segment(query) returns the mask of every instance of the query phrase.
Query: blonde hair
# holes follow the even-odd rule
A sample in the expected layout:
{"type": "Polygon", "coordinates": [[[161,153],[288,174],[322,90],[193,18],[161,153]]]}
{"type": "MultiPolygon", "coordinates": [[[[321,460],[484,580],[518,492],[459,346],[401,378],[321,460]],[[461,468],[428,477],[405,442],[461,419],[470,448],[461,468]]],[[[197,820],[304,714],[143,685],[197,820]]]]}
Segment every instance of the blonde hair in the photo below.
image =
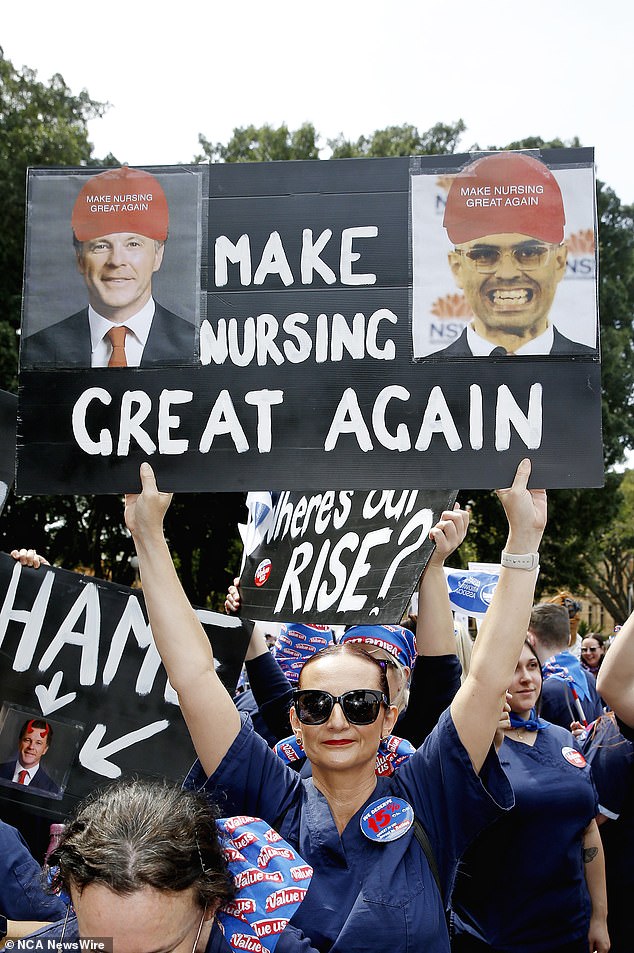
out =
{"type": "Polygon", "coordinates": [[[456,653],[460,661],[462,668],[461,682],[463,683],[469,671],[471,657],[473,649],[473,642],[467,630],[463,624],[457,620],[454,620],[454,632],[456,639],[456,653]]]}

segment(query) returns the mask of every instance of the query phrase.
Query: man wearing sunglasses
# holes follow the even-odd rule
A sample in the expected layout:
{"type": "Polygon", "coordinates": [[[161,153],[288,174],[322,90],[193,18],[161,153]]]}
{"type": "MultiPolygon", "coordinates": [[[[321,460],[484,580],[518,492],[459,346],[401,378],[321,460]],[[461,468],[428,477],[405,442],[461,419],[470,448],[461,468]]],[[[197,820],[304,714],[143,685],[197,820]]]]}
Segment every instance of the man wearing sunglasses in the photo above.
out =
{"type": "Polygon", "coordinates": [[[555,177],[545,164],[528,155],[504,153],[484,157],[466,167],[453,181],[448,194],[443,223],[454,248],[448,254],[449,266],[473,313],[473,320],[455,341],[438,353],[448,357],[523,355],[592,355],[595,349],[566,338],[553,324],[549,316],[558,286],[566,270],[567,248],[564,239],[565,215],[561,191],[555,177]]]}

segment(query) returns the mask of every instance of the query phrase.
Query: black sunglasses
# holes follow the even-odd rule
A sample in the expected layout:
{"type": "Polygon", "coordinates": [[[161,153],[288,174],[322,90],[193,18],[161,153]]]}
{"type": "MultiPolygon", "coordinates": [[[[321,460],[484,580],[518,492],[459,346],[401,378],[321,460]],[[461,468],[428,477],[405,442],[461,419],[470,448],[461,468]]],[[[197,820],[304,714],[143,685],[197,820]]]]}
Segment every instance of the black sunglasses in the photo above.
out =
{"type": "Polygon", "coordinates": [[[307,725],[321,725],[328,721],[336,703],[340,704],[345,718],[350,724],[359,725],[368,725],[374,723],[379,715],[381,704],[389,706],[389,700],[385,693],[378,690],[362,689],[348,691],[339,696],[334,696],[327,691],[302,689],[293,692],[293,700],[295,711],[300,722],[307,725]]]}

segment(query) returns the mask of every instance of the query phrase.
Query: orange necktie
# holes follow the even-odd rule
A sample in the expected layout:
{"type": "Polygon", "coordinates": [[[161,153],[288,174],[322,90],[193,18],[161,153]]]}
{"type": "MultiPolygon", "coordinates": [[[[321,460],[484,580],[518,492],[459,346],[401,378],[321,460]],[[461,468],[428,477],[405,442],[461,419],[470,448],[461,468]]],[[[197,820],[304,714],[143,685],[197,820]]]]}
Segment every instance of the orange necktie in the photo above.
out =
{"type": "Polygon", "coordinates": [[[24,785],[26,779],[28,775],[28,771],[23,769],[19,772],[18,779],[17,783],[20,784],[24,785]]]}
{"type": "Polygon", "coordinates": [[[123,367],[127,366],[127,360],[125,350],[125,342],[129,329],[125,326],[118,326],[111,329],[106,333],[112,346],[112,353],[108,363],[108,367],[123,367]]]}

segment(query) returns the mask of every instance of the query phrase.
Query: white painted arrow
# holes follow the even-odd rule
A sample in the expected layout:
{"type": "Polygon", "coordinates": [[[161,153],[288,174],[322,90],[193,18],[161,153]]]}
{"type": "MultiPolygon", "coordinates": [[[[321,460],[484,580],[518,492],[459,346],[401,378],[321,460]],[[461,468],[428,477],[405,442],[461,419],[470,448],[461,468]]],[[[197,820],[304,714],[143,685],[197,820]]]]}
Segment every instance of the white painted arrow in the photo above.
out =
{"type": "Polygon", "coordinates": [[[62,671],[58,671],[53,676],[48,688],[42,684],[35,687],[35,692],[39,702],[43,715],[45,716],[61,708],[75,700],[76,696],[76,692],[70,692],[65,695],[58,697],[58,693],[60,689],[63,676],[62,671]]]}
{"type": "Polygon", "coordinates": [[[106,777],[114,779],[122,775],[119,766],[107,760],[110,756],[119,751],[147,739],[164,730],[171,724],[168,720],[161,720],[150,724],[125,735],[100,748],[100,744],[106,732],[106,726],[102,724],[97,724],[82,746],[79,755],[79,761],[87,769],[106,777]]]}

